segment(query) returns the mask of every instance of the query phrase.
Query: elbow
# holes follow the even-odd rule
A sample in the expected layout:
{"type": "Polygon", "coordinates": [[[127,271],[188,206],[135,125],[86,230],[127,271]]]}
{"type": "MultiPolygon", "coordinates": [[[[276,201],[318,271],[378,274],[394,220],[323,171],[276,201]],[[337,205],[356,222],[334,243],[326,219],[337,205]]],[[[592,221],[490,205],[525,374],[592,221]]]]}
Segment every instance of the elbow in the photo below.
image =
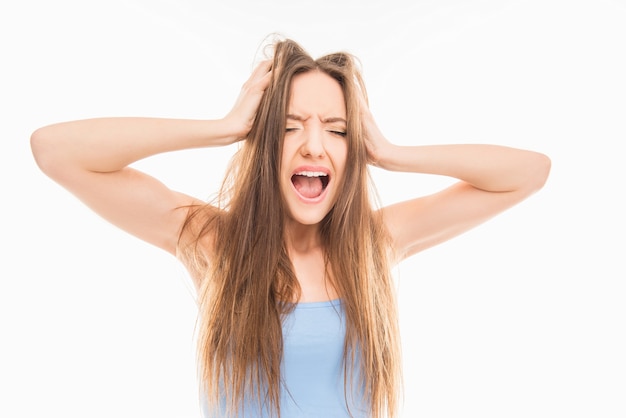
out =
{"type": "Polygon", "coordinates": [[[530,193],[536,192],[543,188],[549,176],[551,169],[551,159],[547,155],[540,153],[534,153],[532,162],[529,166],[527,181],[526,183],[530,193]]]}
{"type": "Polygon", "coordinates": [[[51,176],[54,170],[54,168],[60,164],[55,163],[55,148],[53,144],[53,140],[46,127],[35,130],[31,135],[30,142],[31,151],[37,165],[46,175],[51,176]]]}
{"type": "Polygon", "coordinates": [[[46,159],[47,150],[49,147],[47,143],[48,142],[46,136],[44,132],[44,128],[39,128],[32,133],[30,137],[30,143],[31,151],[36,163],[41,170],[45,172],[47,158],[46,159]]]}

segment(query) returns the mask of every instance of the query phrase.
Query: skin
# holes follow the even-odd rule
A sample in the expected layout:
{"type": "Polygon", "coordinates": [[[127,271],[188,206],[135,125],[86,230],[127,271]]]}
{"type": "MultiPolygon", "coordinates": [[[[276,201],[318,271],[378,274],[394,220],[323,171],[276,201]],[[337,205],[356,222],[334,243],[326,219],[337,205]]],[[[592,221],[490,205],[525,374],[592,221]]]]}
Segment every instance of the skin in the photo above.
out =
{"type": "Polygon", "coordinates": [[[326,285],[322,248],[320,244],[318,230],[319,223],[331,209],[336,199],[339,184],[343,175],[347,156],[347,145],[344,135],[346,128],[346,112],[344,96],[341,87],[334,79],[319,71],[314,71],[296,76],[292,82],[292,93],[288,109],[288,118],[281,162],[281,191],[289,214],[286,224],[287,247],[302,290],[301,302],[317,301],[337,298],[337,293],[326,285]],[[293,173],[298,171],[302,166],[312,171],[327,171],[331,179],[323,195],[323,199],[314,203],[302,199],[293,186],[291,179],[293,173]]]}
{"type": "MultiPolygon", "coordinates": [[[[218,120],[192,120],[136,118],[104,118],[67,122],[40,128],[31,135],[31,147],[36,161],[45,173],[74,194],[105,219],[143,240],[175,255],[179,235],[186,213],[177,207],[202,202],[195,198],[169,189],[155,178],[129,167],[132,162],[160,153],[184,149],[226,145],[243,139],[249,130],[262,95],[270,80],[269,61],[265,61],[258,66],[243,86],[239,97],[229,114],[218,120]]],[[[483,222],[526,198],[544,185],[550,170],[550,159],[541,153],[493,145],[432,145],[398,146],[389,141],[379,129],[363,99],[362,115],[370,163],[387,170],[441,175],[459,179],[457,183],[435,194],[415,198],[381,209],[399,260],[449,239],[483,222]]],[[[336,81],[316,71],[295,77],[289,113],[297,117],[289,119],[282,158],[280,185],[288,210],[286,243],[302,290],[302,302],[337,298],[336,292],[325,287],[322,255],[317,232],[318,223],[332,206],[337,192],[335,186],[343,174],[347,149],[338,133],[346,125],[336,121],[328,123],[328,118],[345,118],[346,111],[342,93],[336,81]],[[303,165],[325,166],[332,176],[326,196],[319,204],[305,204],[295,196],[290,180],[293,169],[303,165]]]]}

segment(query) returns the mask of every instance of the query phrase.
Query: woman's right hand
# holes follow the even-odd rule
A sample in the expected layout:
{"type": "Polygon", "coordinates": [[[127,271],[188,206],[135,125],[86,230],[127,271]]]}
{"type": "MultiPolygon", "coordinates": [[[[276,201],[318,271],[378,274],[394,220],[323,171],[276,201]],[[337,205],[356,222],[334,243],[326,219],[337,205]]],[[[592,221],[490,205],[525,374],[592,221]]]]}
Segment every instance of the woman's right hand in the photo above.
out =
{"type": "Polygon", "coordinates": [[[235,142],[246,138],[251,129],[262,97],[270,82],[272,73],[271,70],[272,60],[265,60],[259,63],[249,78],[243,85],[240,93],[233,107],[224,119],[235,133],[235,142]]]}
{"type": "Polygon", "coordinates": [[[131,167],[132,162],[160,153],[181,150],[226,145],[245,138],[251,128],[262,96],[270,81],[271,75],[271,61],[262,61],[243,86],[235,105],[225,118],[218,120],[195,120],[127,117],[121,118],[101,118],[71,121],[43,127],[35,131],[31,137],[31,145],[34,156],[42,171],[77,197],[105,219],[141,239],[175,254],[179,240],[179,234],[187,213],[186,206],[204,203],[199,200],[172,190],[156,179],[131,167]]]}

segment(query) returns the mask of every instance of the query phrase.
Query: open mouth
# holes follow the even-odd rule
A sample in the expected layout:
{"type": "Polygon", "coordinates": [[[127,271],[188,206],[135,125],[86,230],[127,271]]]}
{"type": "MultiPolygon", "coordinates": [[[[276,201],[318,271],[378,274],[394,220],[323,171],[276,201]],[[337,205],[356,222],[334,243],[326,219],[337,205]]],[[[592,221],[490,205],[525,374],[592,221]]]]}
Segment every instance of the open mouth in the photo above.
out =
{"type": "Polygon", "coordinates": [[[291,176],[291,182],[298,193],[303,197],[307,199],[314,199],[320,197],[329,184],[330,178],[328,173],[320,171],[300,171],[291,176]]]}

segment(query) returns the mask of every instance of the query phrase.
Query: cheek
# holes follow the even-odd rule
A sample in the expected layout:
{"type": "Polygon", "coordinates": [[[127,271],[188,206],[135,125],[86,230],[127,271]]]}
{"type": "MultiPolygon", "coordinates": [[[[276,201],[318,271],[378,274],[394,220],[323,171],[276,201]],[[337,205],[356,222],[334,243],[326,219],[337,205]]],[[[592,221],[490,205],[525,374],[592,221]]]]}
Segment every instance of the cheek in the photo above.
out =
{"type": "Polygon", "coordinates": [[[346,142],[341,142],[334,145],[333,150],[333,157],[336,171],[337,170],[343,171],[346,164],[348,152],[348,147],[346,142]]]}
{"type": "Polygon", "coordinates": [[[281,178],[282,178],[287,168],[288,163],[290,160],[290,152],[289,147],[285,144],[283,144],[280,152],[279,167],[279,174],[281,178]]]}

